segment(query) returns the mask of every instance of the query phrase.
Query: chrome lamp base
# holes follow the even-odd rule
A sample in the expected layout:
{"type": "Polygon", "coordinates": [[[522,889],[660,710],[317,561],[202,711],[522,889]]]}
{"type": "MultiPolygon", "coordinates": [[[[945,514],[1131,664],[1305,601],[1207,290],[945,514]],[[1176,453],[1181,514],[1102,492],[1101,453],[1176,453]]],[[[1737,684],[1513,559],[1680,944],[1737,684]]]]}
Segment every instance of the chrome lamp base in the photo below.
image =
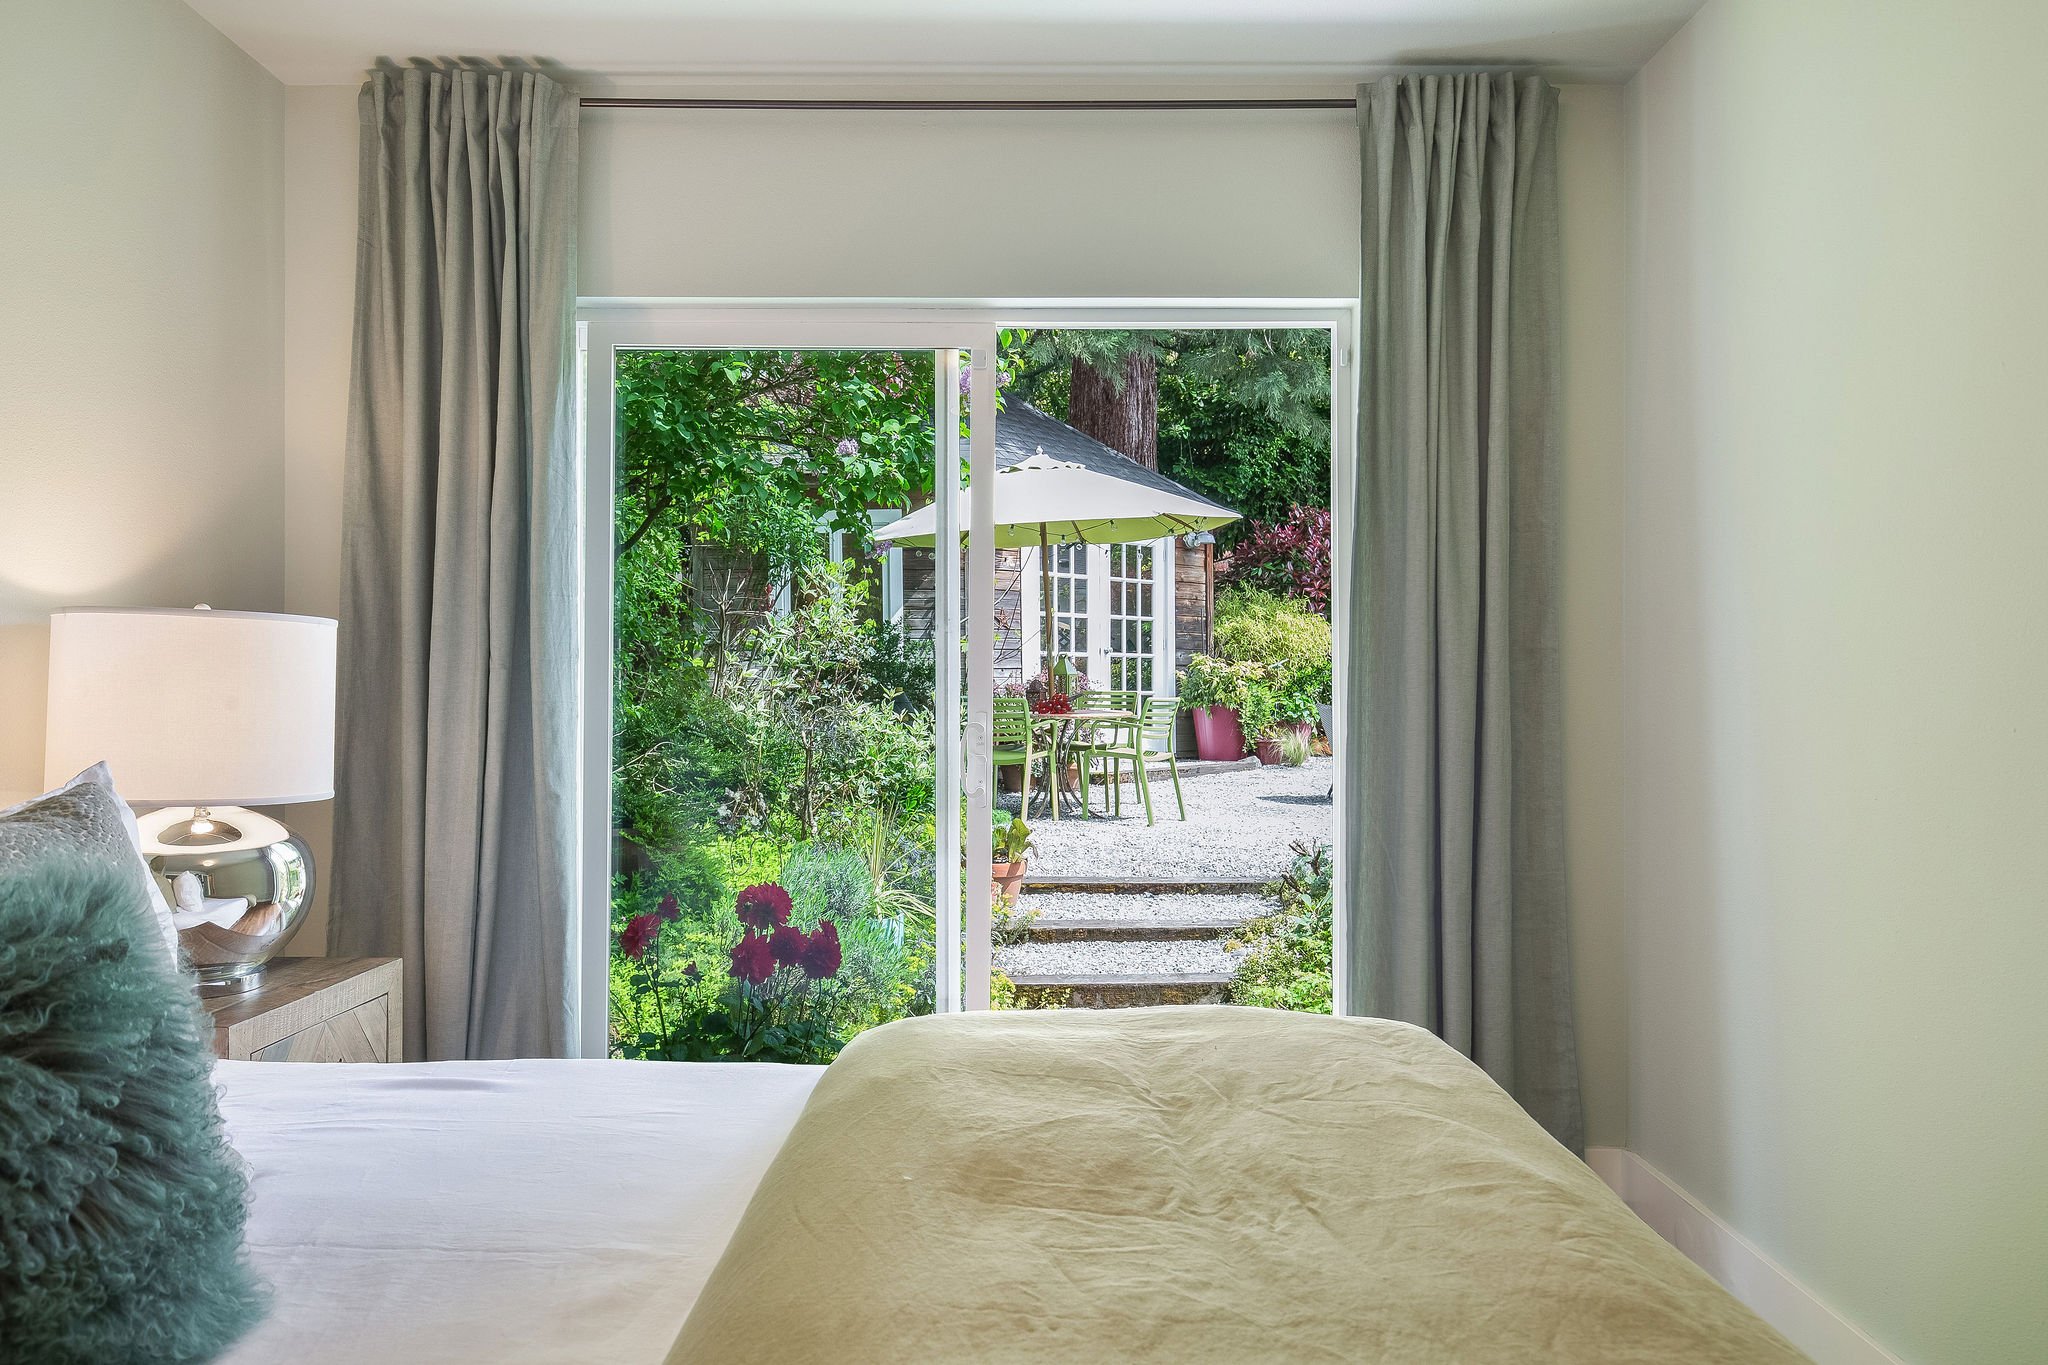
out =
{"type": "Polygon", "coordinates": [[[259,812],[237,807],[166,807],[139,817],[138,824],[149,863],[171,904],[183,953],[197,972],[201,996],[215,997],[246,993],[260,985],[264,966],[295,934],[311,901],[315,880],[314,860],[308,845],[280,822],[259,812]]]}

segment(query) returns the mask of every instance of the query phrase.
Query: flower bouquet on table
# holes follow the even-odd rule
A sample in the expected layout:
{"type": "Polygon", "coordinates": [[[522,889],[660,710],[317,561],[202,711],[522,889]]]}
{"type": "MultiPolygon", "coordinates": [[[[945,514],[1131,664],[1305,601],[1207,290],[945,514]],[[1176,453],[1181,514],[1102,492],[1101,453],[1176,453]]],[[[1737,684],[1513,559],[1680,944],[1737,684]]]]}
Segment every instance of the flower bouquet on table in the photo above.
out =
{"type": "Polygon", "coordinates": [[[723,963],[725,982],[711,1010],[692,1010],[685,1001],[703,979],[704,971],[692,960],[673,973],[661,956],[660,927],[678,917],[673,897],[664,900],[658,910],[630,918],[619,934],[619,951],[634,963],[630,984],[653,1002],[655,1027],[620,1045],[625,1057],[668,1060],[736,1060],[811,1063],[829,1062],[845,1043],[829,1026],[831,996],[843,961],[838,927],[827,917],[807,931],[791,922],[792,899],[782,886],[764,882],[739,891],[734,908],[742,930],[723,963]]]}
{"type": "Polygon", "coordinates": [[[1072,697],[1085,690],[1087,683],[1085,676],[1070,670],[1043,671],[1026,686],[1026,694],[1033,715],[1057,716],[1070,714],[1073,710],[1072,697]]]}

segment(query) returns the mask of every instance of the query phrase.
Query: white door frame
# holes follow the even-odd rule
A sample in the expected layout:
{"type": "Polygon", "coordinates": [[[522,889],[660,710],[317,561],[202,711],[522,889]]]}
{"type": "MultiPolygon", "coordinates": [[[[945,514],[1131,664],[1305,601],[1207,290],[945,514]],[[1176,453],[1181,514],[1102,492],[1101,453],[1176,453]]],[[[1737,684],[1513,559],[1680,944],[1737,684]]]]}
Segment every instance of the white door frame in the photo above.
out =
{"type": "MultiPolygon", "coordinates": [[[[584,506],[582,782],[577,796],[583,838],[582,901],[573,975],[582,985],[573,1002],[582,1056],[607,1055],[610,945],[612,562],[615,350],[652,348],[912,350],[973,354],[973,415],[991,414],[998,328],[1315,328],[1331,332],[1334,680],[1336,753],[1348,757],[1344,701],[1349,689],[1348,595],[1352,546],[1350,515],[1356,432],[1354,349],[1359,317],[1356,299],[700,299],[595,297],[579,299],[578,323],[584,506]]],[[[973,420],[969,454],[970,496],[961,500],[948,479],[935,480],[940,542],[964,521],[969,529],[967,678],[959,679],[956,652],[939,648],[941,715],[951,696],[968,698],[966,725],[939,725],[938,811],[968,806],[964,850],[952,820],[937,820],[940,915],[956,895],[943,871],[964,858],[968,868],[988,862],[993,782],[988,757],[993,690],[993,422],[973,420]]],[[[984,879],[967,877],[964,992],[953,1000],[954,965],[941,957],[938,982],[941,1008],[987,1008],[989,977],[989,889],[984,879]]],[[[1349,997],[1344,839],[1333,840],[1336,881],[1333,990],[1335,1010],[1345,1013],[1349,997]]],[[[938,555],[938,639],[959,638],[960,573],[957,556],[938,555]]],[[[936,386],[941,432],[957,432],[957,359],[943,357],[936,386]]],[[[1345,783],[1339,781],[1334,802],[1334,829],[1345,828],[1345,783]]]]}

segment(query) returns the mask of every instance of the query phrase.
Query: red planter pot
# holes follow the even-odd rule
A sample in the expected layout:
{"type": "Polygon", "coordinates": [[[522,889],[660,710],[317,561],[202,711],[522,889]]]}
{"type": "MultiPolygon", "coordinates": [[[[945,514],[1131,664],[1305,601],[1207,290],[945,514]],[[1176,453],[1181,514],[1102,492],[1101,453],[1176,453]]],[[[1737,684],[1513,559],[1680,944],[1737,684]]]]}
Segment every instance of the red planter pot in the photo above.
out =
{"type": "Polygon", "coordinates": [[[1209,761],[1235,761],[1245,756],[1246,748],[1237,710],[1226,707],[1192,708],[1189,713],[1193,724],[1198,759],[1209,761]]]}
{"type": "Polygon", "coordinates": [[[992,888],[996,896],[1006,900],[1014,900],[1018,893],[1027,868],[1027,860],[1020,859],[1014,862],[991,861],[992,888]]]}
{"type": "MultiPolygon", "coordinates": [[[[1282,762],[1281,742],[1277,735],[1259,739],[1254,746],[1254,751],[1262,765],[1274,765],[1282,762]]],[[[1283,728],[1293,731],[1305,741],[1312,739],[1313,727],[1305,723],[1294,723],[1283,728]]]]}

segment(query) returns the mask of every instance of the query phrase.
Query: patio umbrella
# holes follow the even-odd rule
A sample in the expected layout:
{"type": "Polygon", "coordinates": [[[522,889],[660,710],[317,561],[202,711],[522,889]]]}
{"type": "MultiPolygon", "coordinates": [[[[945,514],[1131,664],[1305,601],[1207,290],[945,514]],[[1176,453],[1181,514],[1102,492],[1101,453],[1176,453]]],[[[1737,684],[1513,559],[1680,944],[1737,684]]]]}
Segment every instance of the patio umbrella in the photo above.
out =
{"type": "MultiPolygon", "coordinates": [[[[999,548],[1040,547],[1045,648],[1049,654],[1053,643],[1050,547],[1055,544],[1107,544],[1137,542],[1210,530],[1239,518],[1238,513],[1199,496],[1121,456],[1116,457],[1146,477],[1142,481],[1047,455],[1042,446],[1030,456],[996,472],[994,483],[994,544],[999,548]]],[[[887,547],[933,546],[937,507],[929,505],[875,531],[875,540],[887,547]]]]}

